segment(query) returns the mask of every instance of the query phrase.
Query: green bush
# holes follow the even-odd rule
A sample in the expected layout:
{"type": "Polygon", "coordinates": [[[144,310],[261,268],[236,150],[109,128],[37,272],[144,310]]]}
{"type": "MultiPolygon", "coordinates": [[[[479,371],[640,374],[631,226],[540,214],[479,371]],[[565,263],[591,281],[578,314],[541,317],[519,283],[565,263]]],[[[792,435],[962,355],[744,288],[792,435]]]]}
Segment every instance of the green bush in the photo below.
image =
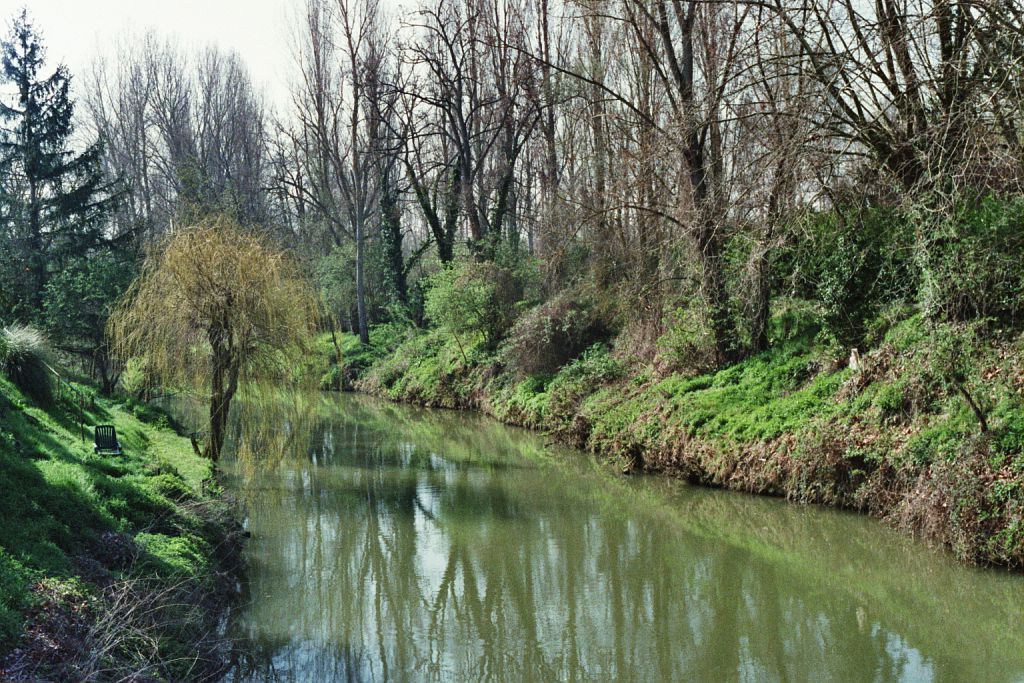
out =
{"type": "Polygon", "coordinates": [[[59,349],[89,360],[99,374],[104,392],[112,391],[117,378],[112,366],[106,333],[107,321],[116,302],[129,286],[135,271],[132,256],[110,251],[99,251],[72,259],[50,278],[45,288],[43,304],[43,325],[48,336],[59,349]]]}
{"type": "Polygon", "coordinates": [[[355,381],[363,376],[369,368],[395,351],[409,336],[412,329],[407,323],[390,322],[371,327],[369,331],[369,344],[362,344],[358,336],[350,333],[338,334],[332,338],[330,333],[322,334],[317,340],[316,349],[317,363],[320,373],[320,388],[326,390],[351,389],[355,381]]]}
{"type": "Polygon", "coordinates": [[[1020,268],[1024,253],[1024,199],[1005,200],[995,197],[986,197],[974,202],[966,202],[958,207],[954,215],[929,227],[918,251],[923,278],[920,297],[923,310],[929,318],[949,320],[966,320],[984,318],[994,318],[1013,324],[1021,323],[1021,305],[1024,295],[1024,271],[1020,268]]]}
{"type": "MultiPolygon", "coordinates": [[[[357,319],[356,298],[355,243],[350,243],[336,247],[316,261],[313,278],[326,310],[340,322],[347,322],[354,327],[357,319]]],[[[367,316],[370,323],[388,320],[395,322],[408,322],[410,317],[416,318],[418,291],[414,285],[411,289],[411,301],[404,303],[399,301],[387,256],[378,241],[372,240],[367,243],[364,273],[364,292],[367,316]]]]}
{"type": "Polygon", "coordinates": [[[625,368],[622,362],[612,356],[607,346],[600,343],[589,348],[576,360],[565,366],[555,377],[548,386],[547,412],[557,424],[568,425],[582,400],[602,385],[615,381],[623,376],[625,368]]]}
{"type": "Polygon", "coordinates": [[[136,395],[141,394],[149,382],[146,370],[146,364],[144,359],[138,358],[129,358],[125,364],[120,379],[121,386],[124,391],[131,395],[136,395]]]}
{"type": "MultiPolygon", "coordinates": [[[[931,321],[918,314],[894,326],[885,336],[885,343],[900,355],[901,360],[896,368],[899,377],[894,384],[900,387],[902,408],[909,413],[930,412],[955,408],[961,403],[984,416],[992,406],[991,386],[978,377],[987,344],[984,321],[969,323],[948,323],[931,321]]],[[[883,387],[875,398],[874,404],[887,415],[886,405],[893,407],[896,397],[890,393],[896,390],[883,387]]]]}
{"type": "Polygon", "coordinates": [[[893,416],[899,413],[903,409],[905,401],[905,382],[898,381],[890,384],[885,384],[880,388],[875,396],[873,403],[883,416],[893,416]]]}
{"type": "Polygon", "coordinates": [[[816,302],[806,300],[787,298],[780,298],[772,302],[771,311],[771,317],[768,324],[770,341],[772,345],[778,345],[802,337],[812,337],[820,331],[823,320],[821,308],[816,302]]]}
{"type": "Polygon", "coordinates": [[[317,262],[314,276],[319,292],[327,310],[337,315],[343,316],[352,306],[356,299],[354,264],[354,246],[348,244],[344,247],[336,247],[328,254],[324,256],[317,262]]]}
{"type": "Polygon", "coordinates": [[[790,246],[775,263],[779,281],[789,281],[791,290],[799,297],[821,302],[824,336],[844,346],[860,344],[869,324],[881,308],[902,300],[911,300],[917,289],[918,275],[914,258],[915,220],[906,212],[886,207],[841,207],[829,211],[810,214],[792,226],[795,234],[790,246]]]}
{"type": "Polygon", "coordinates": [[[426,316],[435,324],[444,328],[455,337],[462,347],[471,346],[479,340],[487,349],[493,349],[510,329],[516,317],[516,305],[523,297],[523,283],[513,270],[493,263],[465,260],[454,262],[431,277],[425,301],[426,316]]]}
{"type": "Polygon", "coordinates": [[[992,417],[996,427],[995,451],[1003,455],[1020,457],[1024,452],[1024,400],[1018,395],[1011,395],[996,405],[992,412],[992,417]]]}
{"type": "Polygon", "coordinates": [[[547,392],[547,385],[550,379],[546,377],[528,376],[519,382],[506,387],[495,395],[491,407],[495,416],[504,421],[513,423],[532,428],[542,427],[550,395],[547,392]]]}
{"type": "Polygon", "coordinates": [[[680,308],[675,311],[666,331],[658,340],[658,359],[672,371],[689,376],[700,374],[712,370],[716,361],[716,353],[714,337],[706,307],[696,304],[686,308],[680,308]]]}
{"type": "Polygon", "coordinates": [[[0,338],[0,370],[23,392],[40,402],[47,403],[52,399],[52,374],[48,366],[50,352],[45,337],[36,329],[28,326],[14,325],[4,328],[0,338]]]}

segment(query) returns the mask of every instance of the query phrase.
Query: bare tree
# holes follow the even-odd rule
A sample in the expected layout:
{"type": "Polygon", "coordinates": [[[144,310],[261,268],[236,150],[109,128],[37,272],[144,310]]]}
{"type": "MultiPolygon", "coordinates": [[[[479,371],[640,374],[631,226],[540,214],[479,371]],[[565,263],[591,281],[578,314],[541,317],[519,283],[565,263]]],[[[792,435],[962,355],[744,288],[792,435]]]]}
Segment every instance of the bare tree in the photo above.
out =
{"type": "MultiPolygon", "coordinates": [[[[522,13],[508,2],[443,0],[422,8],[411,28],[419,37],[406,48],[407,63],[421,77],[409,91],[419,106],[431,111],[416,121],[417,162],[423,164],[423,141],[430,138],[435,158],[430,167],[440,174],[431,184],[440,191],[457,188],[461,212],[471,244],[479,257],[491,258],[498,243],[510,230],[515,233],[515,183],[519,160],[540,118],[535,93],[537,84],[529,57],[525,52],[525,30],[522,13]]],[[[450,207],[450,201],[429,202],[427,222],[445,239],[446,235],[437,205],[450,207]]],[[[418,196],[427,196],[425,185],[417,191],[418,196]]],[[[417,111],[414,105],[405,111],[417,111]]]]}
{"type": "Polygon", "coordinates": [[[92,125],[108,145],[107,163],[110,171],[128,185],[128,199],[119,218],[125,229],[139,230],[145,238],[161,234],[181,212],[229,212],[244,224],[262,223],[267,217],[263,189],[265,185],[265,121],[261,99],[238,56],[209,47],[193,60],[172,42],[163,42],[152,32],[115,50],[117,68],[102,60],[94,64],[85,101],[92,125]]]}
{"type": "Polygon", "coordinates": [[[371,110],[367,95],[366,66],[373,60],[379,32],[379,10],[376,0],[341,0],[333,4],[320,0],[312,0],[308,3],[303,31],[302,61],[303,79],[295,98],[298,126],[292,133],[293,144],[302,150],[301,157],[307,168],[306,183],[292,183],[291,187],[314,206],[337,246],[350,237],[355,246],[355,278],[358,333],[364,344],[369,342],[365,276],[367,230],[379,198],[380,186],[374,151],[379,144],[374,137],[381,129],[371,121],[371,110]]]}
{"type": "Polygon", "coordinates": [[[1017,145],[1014,120],[1019,120],[1019,104],[994,96],[1012,83],[1011,71],[1019,64],[1020,6],[1015,1],[964,5],[943,0],[892,0],[864,5],[848,0],[820,0],[808,6],[774,0],[773,6],[806,56],[802,66],[820,84],[826,103],[825,130],[836,139],[852,145],[852,153],[866,155],[900,184],[903,191],[947,194],[961,187],[984,185],[990,180],[977,176],[999,152],[991,143],[1001,137],[1004,144],[1017,145]]]}

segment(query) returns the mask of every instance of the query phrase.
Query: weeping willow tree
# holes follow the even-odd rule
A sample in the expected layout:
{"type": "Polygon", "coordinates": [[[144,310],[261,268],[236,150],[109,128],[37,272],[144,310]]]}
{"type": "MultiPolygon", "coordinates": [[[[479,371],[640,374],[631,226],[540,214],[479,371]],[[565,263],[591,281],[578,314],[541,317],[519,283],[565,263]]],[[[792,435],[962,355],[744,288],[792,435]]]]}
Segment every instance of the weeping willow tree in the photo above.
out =
{"type": "Polygon", "coordinates": [[[222,452],[231,402],[242,384],[294,379],[294,371],[309,348],[317,317],[316,297],[311,287],[298,275],[298,269],[289,256],[225,218],[216,218],[170,235],[147,256],[141,274],[117,306],[108,328],[114,349],[121,360],[141,359],[150,380],[164,386],[180,386],[209,392],[209,430],[203,453],[216,463],[222,452]]]}

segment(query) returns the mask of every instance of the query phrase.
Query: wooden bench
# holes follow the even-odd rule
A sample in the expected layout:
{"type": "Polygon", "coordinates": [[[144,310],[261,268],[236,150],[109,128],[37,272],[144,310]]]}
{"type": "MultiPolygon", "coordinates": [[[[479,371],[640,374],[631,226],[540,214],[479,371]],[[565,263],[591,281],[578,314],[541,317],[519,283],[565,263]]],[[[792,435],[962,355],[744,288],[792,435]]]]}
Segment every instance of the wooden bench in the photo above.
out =
{"type": "Polygon", "coordinates": [[[94,448],[94,452],[98,454],[106,454],[121,455],[122,451],[121,446],[117,438],[115,427],[112,425],[98,425],[95,427],[94,448]]]}

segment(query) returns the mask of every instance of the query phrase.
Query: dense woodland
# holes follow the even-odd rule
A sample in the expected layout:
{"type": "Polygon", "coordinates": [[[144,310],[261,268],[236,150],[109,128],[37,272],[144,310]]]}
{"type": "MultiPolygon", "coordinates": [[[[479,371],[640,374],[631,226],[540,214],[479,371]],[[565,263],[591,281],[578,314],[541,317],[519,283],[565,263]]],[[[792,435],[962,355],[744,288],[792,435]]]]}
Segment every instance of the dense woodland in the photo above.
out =
{"type": "Polygon", "coordinates": [[[335,323],[368,339],[368,327],[385,321],[425,326],[424,295],[446,270],[462,285],[496,286],[500,295],[483,315],[484,336],[497,345],[521,313],[541,304],[544,319],[583,314],[593,324],[586,341],[626,337],[632,354],[678,366],[720,366],[767,347],[774,304],[784,296],[818,306],[828,339],[846,348],[860,344],[874,317],[899,305],[940,321],[985,319],[1016,326],[1020,316],[1022,67],[1021,8],[1011,2],[986,3],[682,2],[561,3],[491,0],[425,2],[400,15],[372,0],[309,1],[296,20],[291,106],[272,112],[237,56],[213,47],[194,55],[155,33],[140,37],[80,75],[45,61],[44,31],[25,14],[15,19],[4,48],[2,171],[2,318],[44,327],[56,343],[90,362],[109,385],[116,374],[104,352],[103,318],[150,243],[206,214],[223,214],[293,250],[318,286],[335,323]]]}
{"type": "MultiPolygon", "coordinates": [[[[158,32],[138,36],[77,75],[45,60],[44,33],[25,12],[14,19],[3,49],[4,102],[0,109],[0,322],[33,326],[109,390],[145,387],[147,366],[111,352],[106,320],[150,253],[195,224],[227,224],[286,254],[297,276],[315,283],[325,386],[351,385],[408,400],[486,409],[515,422],[566,432],[573,443],[618,454],[632,466],[677,468],[690,479],[889,513],[923,480],[953,496],[936,463],[977,456],[977,495],[996,512],[961,518],[943,511],[940,531],[925,514],[902,520],[973,558],[1015,564],[1023,559],[1020,338],[1024,281],[1024,9],[1019,2],[792,0],[701,2],[686,0],[425,0],[401,9],[372,0],[308,0],[293,18],[293,68],[288,104],[271,108],[237,56],[215,47],[192,53],[158,32]],[[675,446],[717,424],[729,444],[770,443],[799,431],[853,434],[869,421],[874,435],[856,445],[832,443],[836,461],[780,461],[779,471],[739,477],[754,453],[692,461],[675,446]],[[589,391],[613,383],[658,395],[601,432],[583,402],[589,391]],[[730,393],[680,408],[680,431],[655,434],[631,425],[660,424],[671,401],[736,380],[748,389],[750,406],[730,393]],[[790,402],[752,427],[727,421],[764,405],[765,395],[790,402]],[[876,500],[864,494],[863,482],[900,495],[876,500]],[[1000,535],[996,548],[962,540],[1000,535]],[[743,385],[758,363],[774,369],[743,385]],[[578,387],[558,401],[552,392],[564,384],[578,387]],[[993,480],[1007,482],[994,499],[987,493],[993,480]],[[826,490],[806,484],[830,477],[826,490]]],[[[944,497],[918,492],[930,510],[946,509],[944,497]]]]}

